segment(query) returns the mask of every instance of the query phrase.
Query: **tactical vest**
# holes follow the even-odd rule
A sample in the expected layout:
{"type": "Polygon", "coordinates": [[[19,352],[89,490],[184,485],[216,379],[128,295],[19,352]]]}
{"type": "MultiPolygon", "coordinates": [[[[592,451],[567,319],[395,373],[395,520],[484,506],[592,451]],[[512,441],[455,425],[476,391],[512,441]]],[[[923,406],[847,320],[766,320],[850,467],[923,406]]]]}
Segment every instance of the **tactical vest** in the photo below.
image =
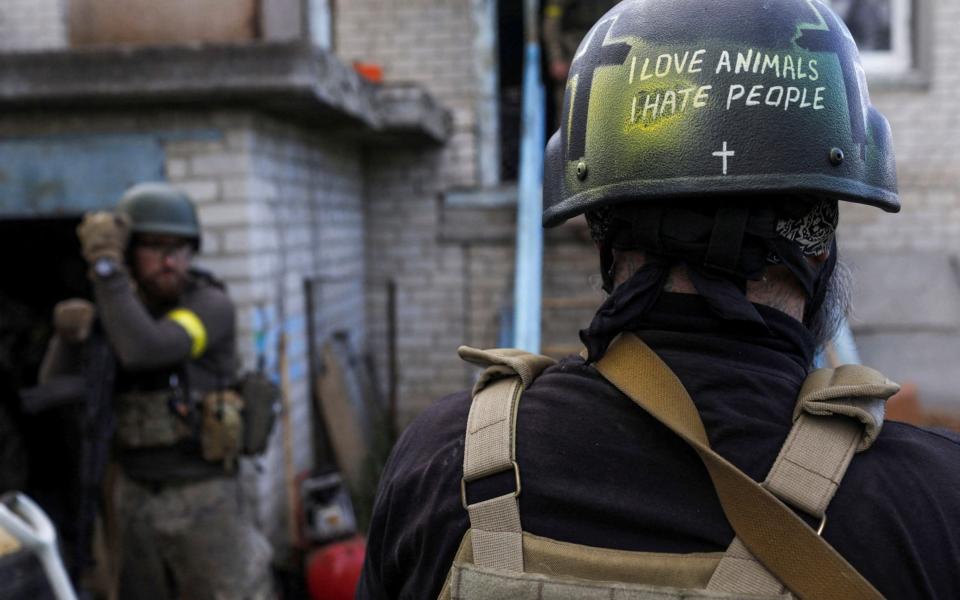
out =
{"type": "Polygon", "coordinates": [[[826,521],[825,512],[855,452],[866,450],[881,432],[885,400],[900,388],[873,369],[854,365],[812,371],[800,390],[791,431],[764,482],[759,485],[711,449],[698,411],[679,380],[651,349],[631,333],[619,337],[595,366],[603,377],[689,444],[703,461],[736,536],[725,553],[668,554],[596,548],[544,538],[522,531],[517,498],[521,492],[521,475],[516,460],[516,421],[521,393],[554,360],[512,349],[479,350],[463,346],[458,350],[462,359],[486,367],[474,387],[466,434],[461,498],[471,523],[454,560],[439,598],[457,600],[611,598],[627,600],[709,598],[794,598],[881,598],[880,593],[819,536],[826,521]],[[509,470],[515,474],[515,491],[499,497],[468,504],[466,488],[471,482],[509,470]],[[819,529],[810,528],[790,507],[818,519],[819,529]]]}
{"type": "Polygon", "coordinates": [[[120,384],[132,385],[132,389],[119,390],[116,398],[117,438],[121,448],[145,448],[171,446],[197,435],[198,425],[193,408],[195,402],[186,383],[185,371],[181,366],[167,372],[147,376],[154,385],[148,385],[141,381],[131,384],[135,377],[123,372],[120,384]]]}

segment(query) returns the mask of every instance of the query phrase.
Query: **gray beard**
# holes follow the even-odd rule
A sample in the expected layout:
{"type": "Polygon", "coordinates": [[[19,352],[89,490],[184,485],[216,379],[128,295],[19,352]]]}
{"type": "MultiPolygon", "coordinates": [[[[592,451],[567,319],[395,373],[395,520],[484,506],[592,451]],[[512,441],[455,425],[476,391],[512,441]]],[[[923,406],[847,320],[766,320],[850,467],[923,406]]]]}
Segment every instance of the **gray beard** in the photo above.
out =
{"type": "Polygon", "coordinates": [[[850,312],[853,278],[850,270],[845,264],[838,260],[835,269],[829,282],[823,302],[818,311],[810,317],[805,325],[813,336],[818,349],[822,348],[835,337],[850,312]]]}

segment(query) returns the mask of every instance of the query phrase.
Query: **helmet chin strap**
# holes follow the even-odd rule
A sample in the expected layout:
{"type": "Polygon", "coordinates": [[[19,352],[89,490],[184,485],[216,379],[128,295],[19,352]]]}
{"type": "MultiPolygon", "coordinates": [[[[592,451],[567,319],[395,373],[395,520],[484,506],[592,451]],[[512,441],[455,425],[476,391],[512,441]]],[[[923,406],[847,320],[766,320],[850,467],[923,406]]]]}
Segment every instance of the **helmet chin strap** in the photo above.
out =
{"type": "Polygon", "coordinates": [[[602,290],[608,294],[613,294],[615,283],[615,270],[616,266],[612,246],[607,242],[599,242],[598,244],[600,263],[600,268],[603,285],[602,290]]]}
{"type": "Polygon", "coordinates": [[[821,309],[826,298],[827,291],[838,261],[838,249],[835,237],[831,244],[827,260],[822,264],[815,277],[812,293],[809,297],[809,301],[805,304],[804,317],[803,321],[805,325],[809,325],[813,316],[821,309]]]}

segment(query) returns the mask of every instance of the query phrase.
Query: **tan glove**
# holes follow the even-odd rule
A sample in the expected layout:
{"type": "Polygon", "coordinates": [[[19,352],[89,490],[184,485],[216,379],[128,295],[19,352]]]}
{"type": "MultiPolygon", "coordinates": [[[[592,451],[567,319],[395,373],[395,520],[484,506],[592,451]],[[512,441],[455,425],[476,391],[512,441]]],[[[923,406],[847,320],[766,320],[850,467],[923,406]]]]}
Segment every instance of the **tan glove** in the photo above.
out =
{"type": "Polygon", "coordinates": [[[100,258],[110,258],[118,264],[122,264],[129,237],[130,225],[127,216],[103,211],[86,214],[77,229],[77,234],[81,244],[82,254],[90,265],[100,258]]]}
{"type": "Polygon", "coordinates": [[[95,314],[95,307],[91,302],[78,298],[74,298],[58,302],[54,307],[53,316],[54,327],[60,338],[69,343],[80,343],[86,340],[90,333],[92,324],[95,314]]]}

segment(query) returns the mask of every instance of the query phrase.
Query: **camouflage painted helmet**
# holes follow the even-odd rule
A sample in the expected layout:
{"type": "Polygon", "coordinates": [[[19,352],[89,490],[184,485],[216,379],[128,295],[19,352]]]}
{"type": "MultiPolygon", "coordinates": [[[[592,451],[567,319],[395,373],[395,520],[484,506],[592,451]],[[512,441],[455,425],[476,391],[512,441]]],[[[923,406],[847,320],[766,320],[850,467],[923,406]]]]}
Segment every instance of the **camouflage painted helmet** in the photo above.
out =
{"type": "Polygon", "coordinates": [[[201,232],[195,206],[187,195],[168,184],[160,182],[149,182],[135,185],[127,190],[120,200],[117,208],[118,212],[126,215],[131,220],[131,229],[134,234],[143,233],[150,233],[172,235],[188,238],[193,242],[195,249],[199,249],[201,232]]]}
{"type": "Polygon", "coordinates": [[[847,28],[835,13],[819,0],[625,0],[610,11],[586,35],[573,60],[566,89],[561,129],[552,136],[546,148],[543,222],[548,228],[598,206],[623,202],[640,203],[678,198],[825,197],[872,205],[893,213],[900,209],[890,129],[885,117],[871,105],[857,47],[847,28]]]}

